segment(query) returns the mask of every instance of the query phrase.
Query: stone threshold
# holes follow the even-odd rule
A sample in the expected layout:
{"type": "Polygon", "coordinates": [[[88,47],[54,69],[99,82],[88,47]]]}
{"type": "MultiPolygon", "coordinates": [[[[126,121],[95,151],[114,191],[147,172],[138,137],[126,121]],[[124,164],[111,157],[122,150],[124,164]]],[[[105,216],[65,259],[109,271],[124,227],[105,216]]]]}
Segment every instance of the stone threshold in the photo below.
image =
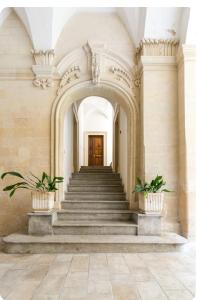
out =
{"type": "Polygon", "coordinates": [[[158,252],[179,251],[183,245],[187,243],[187,239],[175,233],[166,233],[159,236],[147,236],[103,235],[56,235],[36,236],[21,234],[12,234],[4,238],[3,237],[4,249],[6,253],[79,253],[94,253],[111,252],[115,253],[124,252],[136,252],[140,253],[151,252],[158,252]]]}

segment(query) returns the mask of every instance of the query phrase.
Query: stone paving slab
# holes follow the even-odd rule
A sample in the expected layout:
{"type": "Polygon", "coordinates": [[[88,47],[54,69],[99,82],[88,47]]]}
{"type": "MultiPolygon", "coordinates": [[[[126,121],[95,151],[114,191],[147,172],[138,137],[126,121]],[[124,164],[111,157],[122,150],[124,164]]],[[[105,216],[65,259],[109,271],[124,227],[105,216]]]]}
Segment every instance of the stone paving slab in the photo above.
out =
{"type": "Polygon", "coordinates": [[[189,267],[194,264],[195,258],[187,253],[157,253],[153,252],[149,253],[111,253],[73,254],[24,254],[26,255],[7,254],[0,252],[0,295],[5,300],[73,300],[77,299],[84,300],[168,300],[190,300],[194,299],[195,289],[195,279],[194,270],[189,267]]]}

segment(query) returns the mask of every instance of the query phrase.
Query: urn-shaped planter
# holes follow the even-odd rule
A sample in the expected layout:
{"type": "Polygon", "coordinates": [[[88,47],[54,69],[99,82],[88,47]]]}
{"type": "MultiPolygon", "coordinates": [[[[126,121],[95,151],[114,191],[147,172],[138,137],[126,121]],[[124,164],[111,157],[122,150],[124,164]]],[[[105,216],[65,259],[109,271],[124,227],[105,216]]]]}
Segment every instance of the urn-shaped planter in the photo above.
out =
{"type": "Polygon", "coordinates": [[[33,210],[38,212],[39,211],[48,211],[52,209],[53,209],[54,205],[55,192],[51,192],[37,191],[32,191],[31,195],[32,197],[32,206],[33,210]]]}
{"type": "Polygon", "coordinates": [[[143,192],[140,193],[139,194],[139,208],[143,213],[148,214],[161,214],[163,210],[164,194],[163,192],[152,193],[148,193],[145,197],[143,192]]]}

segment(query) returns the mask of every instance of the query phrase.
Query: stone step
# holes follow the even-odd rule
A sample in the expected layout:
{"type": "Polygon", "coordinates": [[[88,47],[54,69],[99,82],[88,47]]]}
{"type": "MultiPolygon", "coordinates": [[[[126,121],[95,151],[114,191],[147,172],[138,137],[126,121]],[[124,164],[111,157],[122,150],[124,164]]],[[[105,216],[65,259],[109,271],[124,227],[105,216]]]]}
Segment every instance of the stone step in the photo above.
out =
{"type": "Polygon", "coordinates": [[[63,235],[71,234],[78,235],[103,235],[111,234],[119,235],[117,234],[128,235],[136,235],[137,233],[137,225],[135,224],[131,221],[98,221],[79,221],[69,221],[59,220],[53,223],[53,232],[54,234],[63,235]]]}
{"type": "Polygon", "coordinates": [[[112,171],[112,167],[110,166],[81,166],[80,169],[97,169],[95,170],[104,169],[111,169],[112,171]]]}
{"type": "Polygon", "coordinates": [[[78,210],[63,210],[63,209],[57,212],[57,216],[58,220],[119,220],[131,220],[132,218],[132,212],[129,210],[82,210],[84,209],[78,210]]]}
{"type": "Polygon", "coordinates": [[[75,179],[71,178],[69,182],[70,185],[113,185],[111,186],[116,185],[122,185],[122,184],[121,180],[115,179],[96,179],[91,178],[88,180],[89,179],[79,178],[75,179]]]}
{"type": "Polygon", "coordinates": [[[78,172],[83,173],[113,173],[113,170],[111,169],[98,169],[92,168],[89,168],[85,169],[80,169],[80,171],[78,172]]]}
{"type": "Polygon", "coordinates": [[[111,174],[109,175],[113,174],[113,171],[111,170],[95,170],[90,169],[86,170],[80,170],[79,172],[84,174],[88,173],[101,174],[111,174]]]}
{"type": "Polygon", "coordinates": [[[61,204],[62,209],[103,209],[109,209],[113,210],[118,209],[128,209],[128,201],[93,201],[95,200],[89,201],[76,201],[74,200],[70,201],[66,200],[68,201],[62,201],[61,204]]]}
{"type": "Polygon", "coordinates": [[[70,185],[72,184],[68,185],[68,191],[71,192],[92,192],[92,191],[101,193],[106,192],[123,192],[123,186],[121,185],[88,185],[70,185]]]}
{"type": "Polygon", "coordinates": [[[114,200],[112,201],[121,200],[125,200],[125,193],[120,192],[114,193],[111,192],[107,193],[109,192],[104,193],[106,192],[101,193],[97,192],[66,192],[65,195],[65,200],[95,200],[93,201],[100,200],[114,200]]]}
{"type": "Polygon", "coordinates": [[[96,179],[107,179],[105,180],[114,179],[120,179],[120,175],[117,173],[97,173],[99,174],[95,173],[72,173],[72,178],[77,179],[81,179],[79,178],[91,180],[96,179]]]}
{"type": "Polygon", "coordinates": [[[113,172],[112,168],[107,166],[103,167],[99,166],[100,167],[90,167],[84,166],[80,168],[80,173],[111,173],[113,172]]]}
{"type": "Polygon", "coordinates": [[[126,253],[130,252],[134,253],[161,252],[180,251],[187,242],[187,240],[181,236],[174,233],[170,233],[159,236],[153,236],[119,235],[57,235],[35,236],[23,234],[12,234],[3,238],[3,248],[4,252],[14,254],[59,253],[101,253],[105,252],[114,253],[126,253]]]}

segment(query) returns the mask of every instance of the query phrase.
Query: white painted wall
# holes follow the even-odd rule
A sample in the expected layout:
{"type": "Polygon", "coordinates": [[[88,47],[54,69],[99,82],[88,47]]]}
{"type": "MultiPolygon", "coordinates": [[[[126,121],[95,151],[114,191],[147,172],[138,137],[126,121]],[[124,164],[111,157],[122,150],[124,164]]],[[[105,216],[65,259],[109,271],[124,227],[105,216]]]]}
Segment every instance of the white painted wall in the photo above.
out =
{"type": "Polygon", "coordinates": [[[83,165],[84,165],[84,106],[82,105],[81,104],[78,110],[79,127],[79,167],[83,165]]]}
{"type": "Polygon", "coordinates": [[[121,106],[120,108],[119,115],[119,170],[124,186],[125,193],[127,189],[127,118],[125,113],[121,106]]]}
{"type": "Polygon", "coordinates": [[[72,105],[66,114],[64,122],[64,159],[65,173],[64,177],[65,181],[65,186],[68,184],[70,176],[73,171],[73,116],[72,105]]]}
{"type": "MultiPolygon", "coordinates": [[[[109,101],[103,98],[99,97],[92,96],[85,99],[81,103],[78,111],[79,123],[79,157],[80,165],[85,165],[86,163],[85,156],[88,157],[87,149],[84,138],[86,132],[90,132],[91,135],[96,133],[105,132],[107,136],[107,149],[106,156],[107,158],[106,165],[110,165],[112,163],[113,141],[113,130],[112,126],[113,118],[113,110],[112,106],[109,101]]],[[[106,150],[104,147],[104,151],[106,150]]]]}

